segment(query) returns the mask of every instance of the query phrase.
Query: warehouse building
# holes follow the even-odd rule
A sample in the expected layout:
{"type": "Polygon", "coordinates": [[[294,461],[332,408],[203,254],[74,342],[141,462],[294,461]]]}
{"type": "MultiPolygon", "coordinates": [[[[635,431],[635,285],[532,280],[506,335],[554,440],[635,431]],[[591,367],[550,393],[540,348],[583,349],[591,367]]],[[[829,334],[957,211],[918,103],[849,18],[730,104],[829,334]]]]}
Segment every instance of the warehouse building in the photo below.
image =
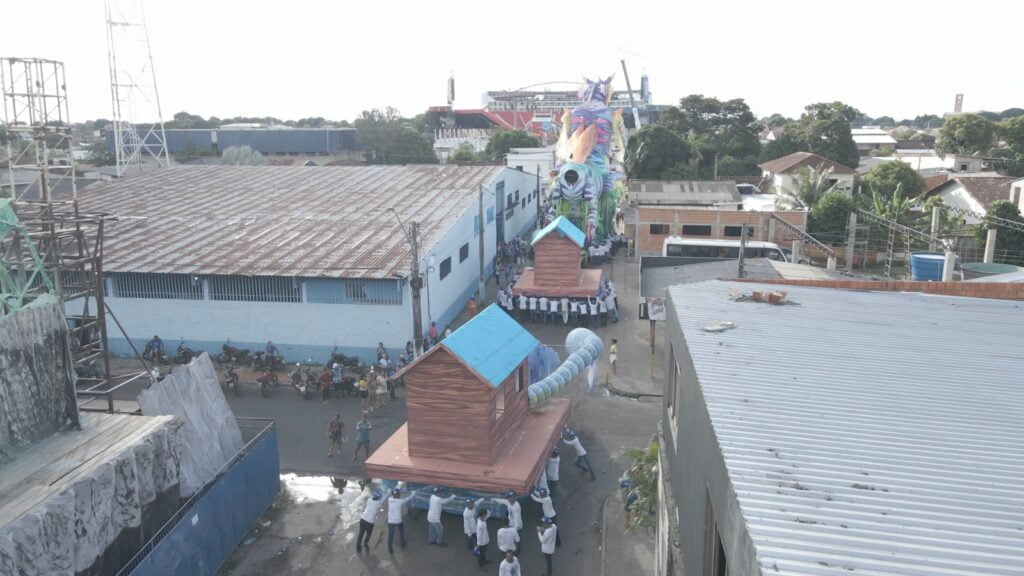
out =
{"type": "MultiPolygon", "coordinates": [[[[79,203],[83,212],[105,212],[117,218],[105,231],[104,262],[106,301],[137,347],[158,333],[172,350],[180,339],[193,348],[215,352],[228,340],[238,347],[261,348],[272,339],[288,360],[322,359],[333,349],[369,360],[380,341],[396,354],[413,336],[411,289],[411,243],[397,220],[419,223],[419,268],[424,277],[421,309],[424,332],[434,320],[442,332],[477,290],[480,264],[479,213],[482,193],[484,220],[484,262],[489,276],[498,242],[525,234],[537,221],[536,176],[501,167],[417,166],[324,167],[313,171],[299,167],[245,166],[180,166],[98,184],[81,192],[79,203]]],[[[126,339],[111,338],[110,349],[119,354],[131,353],[126,339]]]]}
{"type": "Polygon", "coordinates": [[[670,287],[667,321],[661,494],[659,500],[658,574],[685,574],[802,575],[1019,575],[1024,564],[1024,424],[1022,418],[1024,357],[1017,350],[1024,337],[1024,291],[1002,285],[830,280],[714,281],[670,287]]]}
{"type": "MultiPolygon", "coordinates": [[[[217,155],[232,146],[248,146],[253,150],[265,155],[324,155],[362,160],[364,148],[360,142],[355,128],[316,128],[252,127],[236,128],[227,127],[211,129],[165,129],[164,134],[168,152],[173,155],[189,150],[201,150],[217,155]]],[[[115,154],[116,134],[112,129],[104,135],[109,154],[115,154]]],[[[158,152],[160,142],[155,131],[146,135],[147,145],[151,147],[154,154],[158,152]]]]}

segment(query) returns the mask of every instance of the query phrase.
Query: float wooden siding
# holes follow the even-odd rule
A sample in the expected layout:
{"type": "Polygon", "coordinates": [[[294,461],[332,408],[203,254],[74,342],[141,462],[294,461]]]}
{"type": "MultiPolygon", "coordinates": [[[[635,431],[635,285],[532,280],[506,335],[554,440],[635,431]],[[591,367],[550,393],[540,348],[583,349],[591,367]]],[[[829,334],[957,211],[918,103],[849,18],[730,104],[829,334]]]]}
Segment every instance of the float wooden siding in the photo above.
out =
{"type": "Polygon", "coordinates": [[[409,370],[405,376],[407,387],[408,450],[411,457],[439,458],[481,464],[489,464],[492,452],[490,439],[493,419],[492,395],[494,388],[482,381],[443,346],[439,346],[409,370]]]}
{"type": "Polygon", "coordinates": [[[501,417],[492,423],[490,450],[490,462],[497,460],[525,419],[528,411],[528,368],[526,359],[506,379],[498,389],[492,389],[491,410],[492,415],[496,413],[497,398],[500,394],[504,400],[504,411],[501,417]],[[520,381],[520,392],[516,392],[516,379],[520,381]]]}
{"type": "Polygon", "coordinates": [[[551,233],[538,241],[534,247],[535,262],[534,271],[535,285],[539,287],[553,286],[576,286],[579,282],[581,266],[580,257],[580,249],[573,241],[556,233],[551,233]]]}

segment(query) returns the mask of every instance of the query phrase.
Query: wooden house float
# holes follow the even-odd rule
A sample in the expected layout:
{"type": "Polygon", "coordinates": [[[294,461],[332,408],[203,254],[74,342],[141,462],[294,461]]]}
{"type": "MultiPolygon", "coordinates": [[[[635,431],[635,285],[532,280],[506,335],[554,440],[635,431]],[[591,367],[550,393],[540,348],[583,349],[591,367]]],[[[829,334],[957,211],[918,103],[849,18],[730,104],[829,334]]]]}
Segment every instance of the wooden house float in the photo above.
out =
{"type": "Polygon", "coordinates": [[[529,267],[524,270],[512,290],[515,295],[555,297],[594,297],[599,290],[602,273],[600,269],[582,269],[580,254],[585,242],[585,234],[569,220],[563,216],[559,216],[544,228],[536,232],[531,241],[534,251],[534,267],[529,267]]]}

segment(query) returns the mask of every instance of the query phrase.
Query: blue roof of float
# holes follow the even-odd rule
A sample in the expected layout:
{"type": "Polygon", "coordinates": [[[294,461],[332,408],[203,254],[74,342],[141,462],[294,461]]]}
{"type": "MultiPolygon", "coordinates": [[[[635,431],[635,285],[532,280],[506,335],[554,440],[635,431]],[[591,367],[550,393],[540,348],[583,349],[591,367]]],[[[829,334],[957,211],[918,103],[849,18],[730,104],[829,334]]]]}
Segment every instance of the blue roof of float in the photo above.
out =
{"type": "Polygon", "coordinates": [[[581,247],[585,244],[585,234],[569,220],[563,216],[560,216],[543,228],[535,232],[531,244],[535,244],[542,238],[546,236],[553,231],[557,231],[562,236],[568,238],[581,247]]]}
{"type": "Polygon", "coordinates": [[[504,380],[536,347],[540,343],[537,339],[496,305],[492,304],[481,312],[442,341],[442,345],[446,348],[495,388],[499,387],[504,380]]]}

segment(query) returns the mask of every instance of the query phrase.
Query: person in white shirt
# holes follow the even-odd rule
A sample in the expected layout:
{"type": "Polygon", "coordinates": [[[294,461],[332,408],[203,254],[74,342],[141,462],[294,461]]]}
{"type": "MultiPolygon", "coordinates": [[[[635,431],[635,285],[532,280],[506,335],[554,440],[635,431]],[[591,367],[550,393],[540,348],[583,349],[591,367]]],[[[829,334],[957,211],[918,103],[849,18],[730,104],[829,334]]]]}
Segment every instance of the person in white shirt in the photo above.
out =
{"type": "Polygon", "coordinates": [[[357,540],[357,553],[364,547],[368,550],[370,541],[377,516],[383,503],[383,493],[379,490],[372,490],[371,497],[366,503],[363,512],[360,518],[360,525],[357,540]],[[365,536],[365,545],[364,542],[364,534],[365,536]]]}
{"type": "Polygon", "coordinates": [[[411,499],[415,496],[415,493],[410,493],[403,498],[400,488],[396,487],[391,491],[391,495],[388,499],[388,516],[387,520],[388,530],[388,548],[389,554],[394,554],[393,545],[393,536],[396,529],[400,536],[400,543],[403,548],[407,545],[404,528],[403,515],[403,506],[411,499]]]}
{"type": "Polygon", "coordinates": [[[566,297],[562,297],[560,305],[564,324],[568,324],[569,321],[570,305],[569,299],[566,297]]]}
{"type": "Polygon", "coordinates": [[[598,307],[596,299],[589,298],[588,296],[587,301],[589,306],[590,322],[590,327],[596,327],[597,323],[598,307]]]}
{"type": "Polygon", "coordinates": [[[478,566],[482,567],[490,563],[486,556],[486,549],[490,542],[487,521],[489,515],[489,511],[481,507],[477,512],[476,525],[476,545],[477,543],[476,553],[478,560],[478,566]]]}
{"type": "Polygon", "coordinates": [[[549,300],[546,296],[542,296],[538,301],[539,314],[544,323],[547,323],[547,319],[549,308],[548,304],[549,300]]]}
{"type": "Polygon", "coordinates": [[[545,557],[548,576],[553,576],[553,556],[556,547],[559,543],[559,538],[557,526],[552,518],[545,517],[541,519],[541,524],[537,529],[539,541],[541,545],[541,550],[545,557]]]}
{"type": "Polygon", "coordinates": [[[518,560],[511,551],[507,551],[499,567],[499,576],[522,576],[520,565],[518,560]]]}
{"type": "Polygon", "coordinates": [[[529,303],[530,319],[534,320],[536,319],[538,299],[534,296],[530,296],[528,301],[529,303]]]}
{"type": "Polygon", "coordinates": [[[556,323],[559,315],[559,300],[553,297],[549,302],[549,307],[550,317],[552,324],[556,323]]]}
{"type": "Polygon", "coordinates": [[[476,545],[475,539],[476,535],[477,521],[476,516],[477,512],[476,507],[482,503],[483,499],[473,500],[468,498],[463,512],[464,528],[467,544],[467,548],[471,551],[475,549],[476,545]]]}
{"type": "Polygon", "coordinates": [[[599,315],[600,315],[601,326],[606,326],[608,317],[608,310],[606,300],[603,295],[599,295],[597,299],[599,315]]]}
{"type": "Polygon", "coordinates": [[[427,517],[428,527],[428,545],[446,546],[443,541],[443,526],[441,523],[441,515],[443,506],[454,499],[454,494],[442,499],[440,495],[441,489],[435,487],[429,501],[427,517]]]}
{"type": "Polygon", "coordinates": [[[583,473],[589,473],[592,481],[596,479],[592,468],[587,457],[587,452],[582,445],[575,432],[566,427],[563,437],[563,442],[568,445],[572,446],[575,450],[577,455],[574,465],[580,469],[583,473]]]}
{"type": "Polygon", "coordinates": [[[556,446],[552,451],[546,466],[546,474],[552,500],[553,504],[555,498],[559,479],[560,457],[560,451],[556,446]]]}
{"type": "Polygon", "coordinates": [[[605,305],[610,316],[616,324],[619,320],[619,315],[616,307],[615,306],[615,301],[613,296],[610,292],[605,295],[605,305]]]}
{"type": "MultiPolygon", "coordinates": [[[[523,524],[521,506],[516,496],[515,492],[510,490],[505,493],[505,499],[492,499],[493,502],[507,506],[507,512],[509,525],[516,530],[518,537],[518,531],[523,528],[523,524]]],[[[518,544],[516,547],[518,553],[518,544]]]]}
{"type": "MultiPolygon", "coordinates": [[[[532,499],[540,504],[542,509],[542,513],[544,517],[550,519],[551,523],[555,523],[557,516],[551,499],[546,489],[542,488],[537,491],[530,494],[532,499]]],[[[559,537],[556,532],[556,544],[560,546],[561,544],[560,535],[559,537]]]]}
{"type": "Polygon", "coordinates": [[[527,314],[528,300],[525,295],[520,294],[518,302],[519,306],[518,306],[520,313],[520,320],[525,320],[526,314],[527,314]]]}
{"type": "Polygon", "coordinates": [[[520,537],[517,529],[512,524],[512,519],[509,518],[506,525],[497,531],[497,545],[500,551],[504,554],[510,552],[514,553],[518,551],[520,537]]]}

